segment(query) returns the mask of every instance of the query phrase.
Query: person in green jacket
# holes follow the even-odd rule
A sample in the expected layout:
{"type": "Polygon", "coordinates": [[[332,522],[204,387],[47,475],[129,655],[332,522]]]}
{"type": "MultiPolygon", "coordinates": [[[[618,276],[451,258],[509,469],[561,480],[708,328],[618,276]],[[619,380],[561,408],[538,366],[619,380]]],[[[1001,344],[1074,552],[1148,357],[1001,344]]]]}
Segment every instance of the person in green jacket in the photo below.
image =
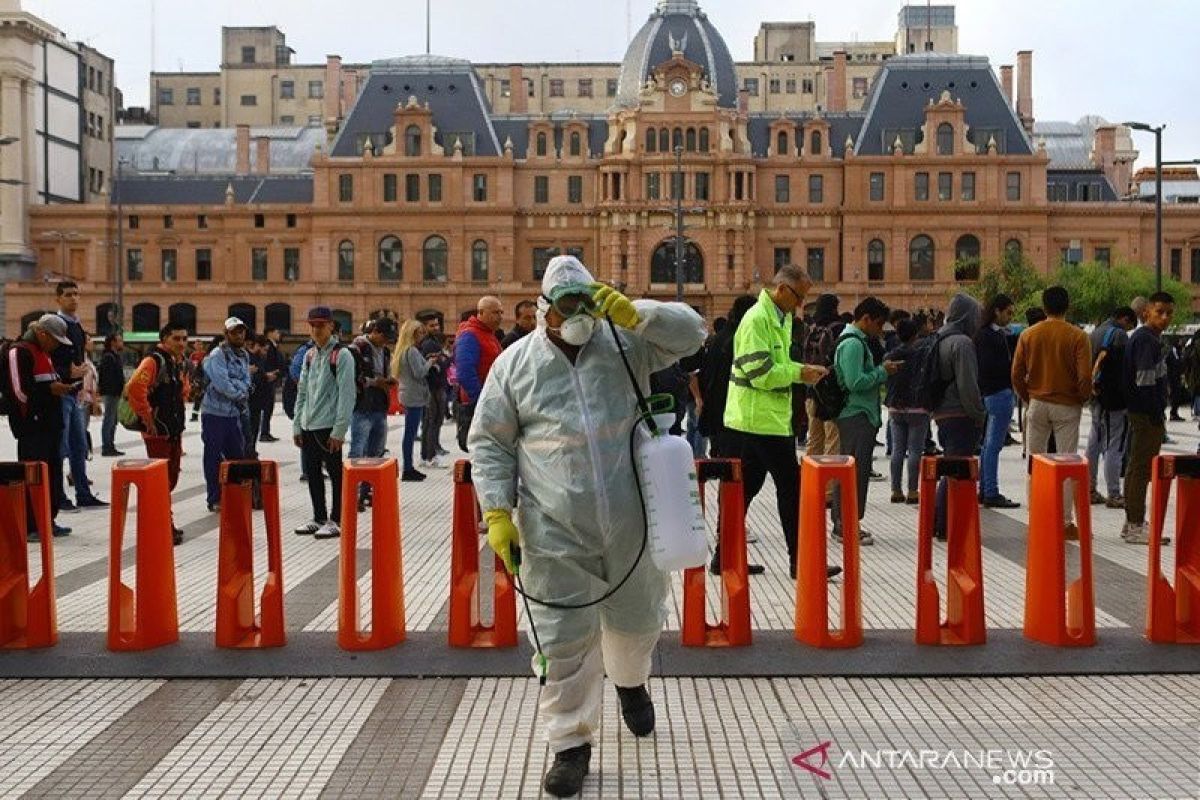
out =
{"type": "MultiPolygon", "coordinates": [[[[827,371],[824,367],[803,365],[790,359],[794,315],[813,283],[804,270],[791,264],[778,269],[771,289],[763,289],[756,305],[745,314],[734,337],[734,355],[724,419],[736,452],[742,463],[745,503],[747,510],[770,473],[776,488],[778,512],[788,552],[791,576],[795,580],[798,529],[799,473],[792,420],[792,393],[795,383],[815,384],[827,371]]],[[[710,571],[720,572],[719,548],[713,555],[710,571]]],[[[750,572],[758,575],[764,568],[753,564],[750,572]]],[[[842,570],[834,566],[828,570],[831,577],[842,570]]]]}
{"type": "MultiPolygon", "coordinates": [[[[835,352],[834,367],[839,383],[847,392],[847,401],[836,421],[839,433],[841,455],[855,457],[858,517],[860,523],[865,513],[873,451],[881,421],[881,386],[902,366],[902,362],[886,361],[876,367],[868,343],[868,337],[881,338],[891,309],[876,297],[867,297],[854,309],[854,322],[843,330],[835,352]]],[[[835,489],[833,509],[833,538],[840,541],[842,535],[840,493],[835,489]]],[[[860,527],[859,538],[861,545],[874,545],[874,536],[860,527]]]]}

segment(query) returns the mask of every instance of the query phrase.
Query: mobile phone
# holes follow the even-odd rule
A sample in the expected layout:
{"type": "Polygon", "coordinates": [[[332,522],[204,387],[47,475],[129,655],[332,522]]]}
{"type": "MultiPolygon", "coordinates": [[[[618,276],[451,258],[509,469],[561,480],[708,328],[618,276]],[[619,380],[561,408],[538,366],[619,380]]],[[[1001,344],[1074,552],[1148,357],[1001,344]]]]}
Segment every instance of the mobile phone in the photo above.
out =
{"type": "Polygon", "coordinates": [[[71,393],[77,393],[81,391],[83,387],[83,380],[79,380],[71,383],[71,393]]]}

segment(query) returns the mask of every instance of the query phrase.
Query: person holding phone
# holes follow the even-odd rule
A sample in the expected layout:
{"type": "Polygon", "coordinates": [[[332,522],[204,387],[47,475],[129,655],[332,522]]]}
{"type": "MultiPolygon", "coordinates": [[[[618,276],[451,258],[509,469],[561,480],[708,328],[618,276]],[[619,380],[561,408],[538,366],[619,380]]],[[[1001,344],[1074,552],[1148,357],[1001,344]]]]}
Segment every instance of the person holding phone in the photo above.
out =
{"type": "MultiPolygon", "coordinates": [[[[351,420],[349,454],[351,458],[382,457],[386,445],[387,421],[390,390],[397,380],[389,375],[391,354],[388,344],[395,338],[395,322],[387,317],[367,322],[363,335],[356,338],[349,348],[355,357],[356,383],[356,398],[351,420]]],[[[369,486],[361,484],[358,491],[358,503],[360,510],[365,508],[369,499],[369,486]]]]}
{"type": "Polygon", "coordinates": [[[405,423],[402,446],[403,469],[402,481],[422,481],[427,476],[414,467],[413,450],[423,414],[431,399],[427,378],[430,372],[437,370],[440,357],[435,353],[423,353],[420,346],[427,334],[425,326],[418,322],[410,320],[402,324],[392,362],[392,370],[400,382],[400,400],[405,409],[405,423]]]}

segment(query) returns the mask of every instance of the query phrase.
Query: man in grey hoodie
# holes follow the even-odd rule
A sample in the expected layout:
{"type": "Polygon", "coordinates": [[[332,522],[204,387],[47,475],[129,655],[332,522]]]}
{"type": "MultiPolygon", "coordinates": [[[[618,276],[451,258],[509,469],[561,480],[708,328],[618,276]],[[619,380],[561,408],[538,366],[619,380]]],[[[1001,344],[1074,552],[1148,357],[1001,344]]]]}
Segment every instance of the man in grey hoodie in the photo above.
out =
{"type": "MultiPolygon", "coordinates": [[[[944,394],[931,415],[937,423],[940,444],[946,456],[970,457],[974,455],[988,414],[978,384],[978,361],[973,339],[981,324],[982,309],[977,300],[961,292],[951,300],[945,322],[937,335],[939,375],[942,381],[948,381],[944,394]]],[[[944,540],[946,535],[946,483],[943,479],[938,488],[935,527],[937,537],[944,540]]]]}

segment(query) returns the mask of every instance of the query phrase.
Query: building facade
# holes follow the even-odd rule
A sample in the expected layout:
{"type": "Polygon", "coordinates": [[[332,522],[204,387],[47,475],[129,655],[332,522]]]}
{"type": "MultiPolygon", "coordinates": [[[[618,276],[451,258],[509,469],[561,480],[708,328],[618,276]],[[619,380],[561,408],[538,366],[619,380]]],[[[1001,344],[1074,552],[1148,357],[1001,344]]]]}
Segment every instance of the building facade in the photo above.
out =
{"type": "MultiPolygon", "coordinates": [[[[698,3],[669,0],[635,37],[619,73],[617,96],[606,113],[497,113],[487,101],[480,72],[467,61],[425,56],[376,61],[335,136],[325,140],[323,129],[153,130],[119,144],[133,168],[118,181],[109,204],[37,209],[32,220],[40,264],[66,260],[82,286],[86,325],[102,332],[121,283],[127,328],[152,331],[170,316],[208,334],[229,314],[286,329],[300,329],[304,308],[330,304],[348,328],[383,310],[406,316],[431,307],[454,319],[485,293],[498,295],[508,305],[537,296],[545,264],[558,253],[578,254],[596,274],[632,295],[671,299],[680,276],[687,301],[711,317],[726,313],[736,295],[756,291],[782,263],[805,265],[820,291],[836,291],[848,303],[873,294],[898,307],[941,306],[984,266],[1020,256],[1047,272],[1066,260],[1154,261],[1153,205],[1124,199],[1114,186],[1128,179],[1120,129],[1101,123],[1062,130],[1055,144],[1036,136],[1031,81],[1016,89],[980,57],[926,53],[897,56],[883,63],[861,111],[753,112],[725,49],[683,32],[700,20],[698,3]],[[682,276],[677,275],[672,235],[680,206],[687,236],[682,276]],[[69,241],[41,234],[70,231],[69,241]]],[[[1181,276],[1200,289],[1200,208],[1173,203],[1163,219],[1167,251],[1181,253],[1181,276]]],[[[10,287],[9,332],[48,305],[51,293],[39,282],[10,287]]]]}

